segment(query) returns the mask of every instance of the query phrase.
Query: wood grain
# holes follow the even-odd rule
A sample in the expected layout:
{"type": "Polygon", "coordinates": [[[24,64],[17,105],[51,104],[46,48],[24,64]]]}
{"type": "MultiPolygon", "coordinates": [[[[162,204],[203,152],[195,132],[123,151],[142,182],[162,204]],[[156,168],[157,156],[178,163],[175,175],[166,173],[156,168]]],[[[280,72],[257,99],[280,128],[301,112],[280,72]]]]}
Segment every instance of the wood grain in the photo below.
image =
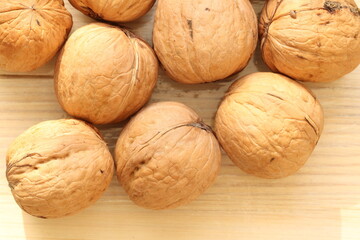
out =
{"type": "MultiPolygon", "coordinates": [[[[221,173],[213,187],[198,199],[190,204],[174,210],[158,211],[145,210],[134,205],[114,179],[110,187],[99,201],[93,206],[74,216],[61,219],[49,220],[37,219],[22,212],[13,199],[5,177],[5,155],[7,147],[16,136],[32,125],[44,120],[68,117],[60,108],[53,93],[53,73],[54,59],[49,64],[31,73],[23,75],[2,72],[0,78],[0,165],[0,239],[8,240],[19,239],[37,240],[124,239],[253,239],[313,239],[340,240],[360,239],[360,67],[350,74],[335,82],[323,84],[306,84],[316,93],[324,108],[325,114],[325,128],[319,144],[307,164],[296,174],[285,179],[273,180],[261,179],[247,175],[233,165],[224,154],[221,173]]],[[[216,109],[224,93],[232,80],[252,72],[269,70],[264,66],[258,51],[247,68],[239,74],[226,80],[214,83],[191,86],[175,83],[160,72],[159,80],[151,102],[172,100],[182,102],[195,109],[211,126],[216,109]]],[[[138,21],[125,25],[150,43],[151,37],[154,9],[138,21]]],[[[100,127],[112,151],[117,138],[124,123],[100,127]]],[[[93,21],[75,10],[65,1],[74,18],[74,29],[93,21]]],[[[265,1],[252,1],[255,9],[258,13],[265,1]]]]}

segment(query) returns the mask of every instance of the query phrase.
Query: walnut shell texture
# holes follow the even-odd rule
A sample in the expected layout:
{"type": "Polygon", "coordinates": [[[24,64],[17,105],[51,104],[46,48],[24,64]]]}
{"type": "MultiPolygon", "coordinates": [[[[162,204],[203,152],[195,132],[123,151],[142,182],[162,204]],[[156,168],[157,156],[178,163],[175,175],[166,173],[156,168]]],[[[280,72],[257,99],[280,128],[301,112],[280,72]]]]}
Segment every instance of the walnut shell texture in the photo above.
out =
{"type": "Polygon", "coordinates": [[[26,212],[34,216],[42,218],[56,218],[71,215],[93,204],[104,192],[112,180],[114,169],[114,162],[106,144],[102,139],[95,128],[81,121],[73,119],[63,119],[42,122],[30,128],[16,138],[8,150],[6,160],[7,167],[6,174],[13,196],[20,207],[26,212]]]}
{"type": "Polygon", "coordinates": [[[226,94],[217,112],[215,122],[215,131],[221,145],[232,161],[245,172],[264,178],[282,178],[294,173],[302,167],[310,156],[318,141],[323,129],[323,113],[321,105],[310,91],[300,84],[282,75],[273,73],[256,73],[245,76],[233,83],[226,94]]]}
{"type": "Polygon", "coordinates": [[[127,22],[135,20],[146,14],[150,10],[154,4],[156,0],[110,0],[112,1],[104,0],[69,0],[70,3],[77,9],[83,13],[95,19],[100,19],[113,22],[127,22]]]}
{"type": "Polygon", "coordinates": [[[118,180],[128,194],[131,200],[140,206],[152,209],[164,209],[177,207],[193,200],[206,190],[214,181],[218,173],[221,162],[221,154],[220,147],[210,128],[202,122],[198,115],[190,108],[180,103],[174,102],[160,102],[149,105],[132,118],[120,135],[115,150],[118,180]]]}
{"type": "Polygon", "coordinates": [[[257,19],[251,4],[248,0],[223,0],[219,1],[207,0],[180,1],[176,0],[159,0],[156,12],[153,33],[154,48],[157,55],[164,68],[170,77],[179,82],[190,84],[210,82],[223,79],[245,68],[256,47],[257,39],[257,19]]]}
{"type": "Polygon", "coordinates": [[[28,72],[36,69],[43,65],[53,58],[65,41],[72,27],[72,16],[65,8],[62,0],[13,0],[9,1],[3,0],[0,3],[0,70],[11,72],[28,72]]]}
{"type": "Polygon", "coordinates": [[[262,55],[265,62],[273,71],[282,73],[295,79],[303,81],[320,82],[332,81],[340,78],[355,69],[360,63],[360,12],[353,0],[338,0],[334,1],[322,0],[268,0],[265,5],[262,11],[259,28],[261,37],[261,43],[262,55]]]}
{"type": "Polygon", "coordinates": [[[157,82],[158,66],[158,62],[152,49],[143,41],[135,37],[132,33],[114,26],[101,23],[92,23],[79,29],[72,34],[61,52],[56,66],[55,75],[55,90],[59,103],[67,113],[78,118],[97,124],[104,124],[122,121],[137,111],[148,101],[157,82]]]}

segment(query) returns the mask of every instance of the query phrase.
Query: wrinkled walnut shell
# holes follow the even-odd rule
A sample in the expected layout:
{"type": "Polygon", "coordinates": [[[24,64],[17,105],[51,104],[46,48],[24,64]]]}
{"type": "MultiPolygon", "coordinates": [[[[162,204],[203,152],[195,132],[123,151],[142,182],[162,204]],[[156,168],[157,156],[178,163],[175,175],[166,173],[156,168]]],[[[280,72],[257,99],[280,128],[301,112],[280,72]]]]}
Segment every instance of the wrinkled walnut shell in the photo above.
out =
{"type": "Polygon", "coordinates": [[[266,3],[261,15],[259,28],[261,37],[261,45],[262,55],[265,62],[273,71],[282,73],[295,79],[303,81],[320,82],[332,81],[337,79],[354,70],[360,63],[360,12],[353,0],[338,0],[334,1],[322,0],[268,0],[266,3]]]}
{"type": "Polygon", "coordinates": [[[141,108],[149,99],[157,81],[158,73],[158,63],[155,55],[150,47],[143,41],[137,38],[130,32],[111,25],[100,23],[92,23],[76,30],[70,37],[60,54],[57,63],[55,71],[55,90],[59,103],[66,112],[75,117],[97,124],[103,124],[119,122],[127,118],[141,108]]]}
{"type": "Polygon", "coordinates": [[[107,188],[113,176],[114,166],[112,157],[105,143],[95,128],[81,121],[72,119],[65,119],[42,122],[30,128],[20,135],[9,147],[6,158],[6,175],[14,198],[20,207],[26,212],[34,216],[42,218],[56,218],[71,215],[93,204],[107,188]]]}
{"type": "Polygon", "coordinates": [[[192,84],[210,82],[223,79],[245,68],[256,47],[257,39],[257,19],[251,4],[248,0],[223,0],[219,1],[201,0],[186,1],[172,0],[159,0],[156,11],[153,34],[154,49],[168,75],[175,80],[183,83],[192,84]]]}
{"type": "Polygon", "coordinates": [[[68,0],[76,9],[80,11],[86,15],[95,19],[100,19],[108,21],[117,22],[127,22],[135,20],[146,14],[150,10],[154,4],[156,0],[113,0],[109,1],[105,0],[68,0]]]}
{"type": "Polygon", "coordinates": [[[312,93],[302,85],[280,74],[268,73],[255,73],[246,76],[233,83],[226,94],[216,114],[215,129],[219,142],[232,161],[245,172],[264,178],[281,178],[294,173],[301,168],[310,156],[318,141],[323,129],[323,112],[320,104],[312,93]]]}
{"type": "Polygon", "coordinates": [[[67,38],[72,26],[72,15],[65,9],[63,1],[59,0],[51,0],[47,1],[37,0],[5,0],[0,2],[0,70],[12,72],[28,72],[36,69],[48,62],[59,50],[67,38]]]}
{"type": "Polygon", "coordinates": [[[121,133],[116,146],[117,178],[128,194],[131,200],[140,206],[152,209],[164,209],[177,207],[193,200],[206,190],[214,181],[218,173],[221,161],[221,151],[218,143],[210,128],[202,122],[198,115],[191,109],[181,103],[171,102],[162,102],[149,105],[132,118],[121,133]]]}

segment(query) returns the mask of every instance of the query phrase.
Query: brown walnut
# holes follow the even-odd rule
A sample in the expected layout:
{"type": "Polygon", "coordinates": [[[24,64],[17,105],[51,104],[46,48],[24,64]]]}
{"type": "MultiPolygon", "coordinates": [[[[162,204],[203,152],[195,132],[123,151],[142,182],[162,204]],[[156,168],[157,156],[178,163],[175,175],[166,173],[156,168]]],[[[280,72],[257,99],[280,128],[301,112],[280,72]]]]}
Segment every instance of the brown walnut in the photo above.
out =
{"type": "Polygon", "coordinates": [[[184,1],[174,0],[159,0],[156,12],[154,26],[153,35],[154,49],[168,75],[178,82],[192,84],[210,82],[223,79],[245,68],[256,47],[257,39],[257,20],[253,8],[248,0],[223,0],[219,1],[203,0],[184,1]]]}
{"type": "Polygon", "coordinates": [[[149,45],[128,31],[111,25],[100,23],[93,23],[78,29],[72,34],[62,50],[58,59],[55,71],[55,90],[59,103],[66,112],[75,117],[97,124],[103,124],[119,122],[125,119],[140,109],[149,99],[156,84],[158,75],[158,63],[155,55],[149,45]]]}
{"type": "Polygon", "coordinates": [[[320,104],[314,95],[302,85],[282,75],[273,73],[256,73],[245,76],[233,83],[226,94],[216,114],[215,129],[219,141],[231,160],[245,172],[264,178],[278,178],[285,177],[298,171],[305,163],[314,149],[320,137],[323,127],[323,111],[320,104]]]}
{"type": "Polygon", "coordinates": [[[117,143],[115,152],[116,158],[118,180],[128,194],[131,200],[140,206],[152,209],[159,209],[174,208],[189,202],[197,197],[207,189],[214,181],[219,171],[221,160],[221,154],[220,147],[210,128],[202,122],[198,115],[190,108],[180,103],[172,102],[161,102],[149,105],[132,118],[121,133],[117,143]]]}
{"type": "Polygon", "coordinates": [[[109,185],[113,176],[114,162],[106,144],[95,128],[81,121],[73,119],[62,119],[42,122],[33,126],[20,135],[9,147],[6,158],[6,175],[14,198],[20,207],[26,212],[34,216],[42,218],[56,218],[71,215],[91,205],[99,198],[109,185]]]}
{"type": "Polygon", "coordinates": [[[272,71],[279,72],[298,80],[316,82],[323,82],[335,80],[354,70],[360,64],[360,12],[353,0],[339,0],[335,1],[321,0],[268,0],[265,5],[262,11],[259,28],[261,39],[261,48],[263,59],[272,71]]]}
{"type": "Polygon", "coordinates": [[[50,0],[46,1],[40,0],[5,0],[0,2],[0,70],[12,72],[28,72],[36,69],[48,62],[59,50],[67,38],[72,26],[72,16],[65,8],[62,0],[50,0]]]}

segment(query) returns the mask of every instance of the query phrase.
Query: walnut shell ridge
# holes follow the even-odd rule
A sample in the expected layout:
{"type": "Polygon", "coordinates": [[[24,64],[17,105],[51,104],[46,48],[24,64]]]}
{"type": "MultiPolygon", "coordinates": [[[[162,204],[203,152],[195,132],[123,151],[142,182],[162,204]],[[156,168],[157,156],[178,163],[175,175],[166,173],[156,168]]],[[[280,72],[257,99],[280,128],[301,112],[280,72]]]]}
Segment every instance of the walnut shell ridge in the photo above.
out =
{"type": "Polygon", "coordinates": [[[133,202],[142,207],[153,209],[164,209],[177,207],[193,200],[206,190],[214,181],[218,173],[221,162],[221,154],[220,147],[210,128],[202,122],[198,115],[191,109],[183,104],[175,102],[160,102],[149,105],[134,116],[121,133],[116,145],[115,156],[117,168],[117,178],[133,202]]]}
{"type": "Polygon", "coordinates": [[[158,61],[151,47],[146,43],[128,31],[114,26],[102,23],[93,23],[78,29],[72,34],[62,50],[57,61],[55,72],[55,90],[59,103],[66,112],[74,117],[88,121],[95,124],[103,124],[119,122],[127,118],[141,108],[149,99],[156,84],[158,76],[158,61]]]}
{"type": "Polygon", "coordinates": [[[242,70],[248,63],[256,47],[258,34],[257,27],[257,19],[251,4],[248,0],[223,0],[219,1],[203,0],[184,1],[172,0],[159,0],[156,11],[154,24],[153,35],[154,49],[167,74],[176,81],[183,83],[191,84],[211,82],[223,79],[242,70]]]}
{"type": "Polygon", "coordinates": [[[293,174],[303,166],[313,151],[318,142],[323,129],[323,110],[315,96],[310,91],[300,84],[282,75],[273,73],[255,73],[246,76],[233,83],[226,94],[217,112],[215,122],[215,130],[218,140],[229,157],[237,166],[247,173],[264,178],[280,178],[293,174]]]}
{"type": "Polygon", "coordinates": [[[65,41],[72,27],[72,16],[66,9],[62,0],[5,0],[0,2],[0,70],[11,72],[28,72],[36,69],[43,65],[53,58],[65,41]]]}
{"type": "Polygon", "coordinates": [[[34,216],[42,218],[56,218],[71,215],[91,205],[99,198],[109,185],[112,179],[114,170],[114,162],[106,144],[95,128],[81,121],[73,119],[63,119],[42,122],[33,126],[17,137],[8,150],[6,158],[6,174],[14,199],[24,211],[34,216]]]}
{"type": "Polygon", "coordinates": [[[360,11],[353,0],[338,0],[334,1],[322,0],[268,0],[265,5],[262,11],[259,28],[261,41],[262,58],[272,71],[279,72],[297,80],[315,82],[323,82],[332,81],[340,78],[355,69],[360,63],[360,11]]]}
{"type": "Polygon", "coordinates": [[[68,0],[75,8],[83,13],[88,16],[98,20],[100,19],[113,22],[127,22],[135,20],[146,14],[150,10],[154,4],[156,0],[113,0],[109,1],[105,0],[68,0]]]}

